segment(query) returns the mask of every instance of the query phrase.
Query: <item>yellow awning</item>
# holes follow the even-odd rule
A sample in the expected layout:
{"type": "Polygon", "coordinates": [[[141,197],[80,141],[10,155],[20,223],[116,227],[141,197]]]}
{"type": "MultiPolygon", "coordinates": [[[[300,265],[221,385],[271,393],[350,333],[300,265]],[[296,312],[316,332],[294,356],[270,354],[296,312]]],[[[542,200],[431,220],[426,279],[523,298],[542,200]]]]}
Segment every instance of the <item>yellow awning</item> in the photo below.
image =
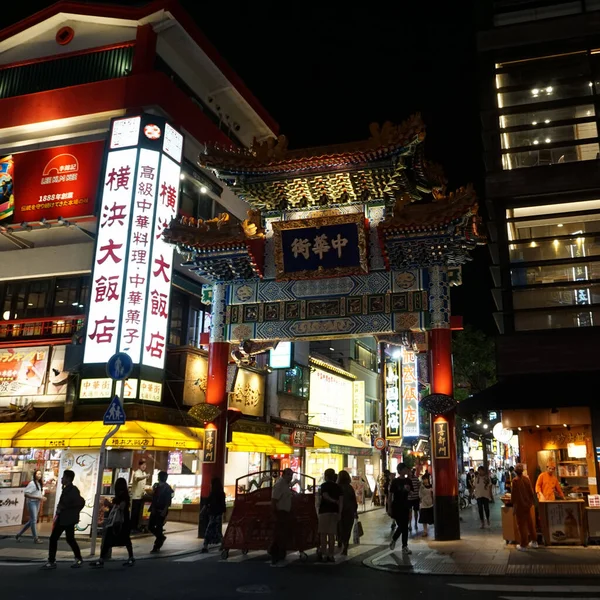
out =
{"type": "Polygon", "coordinates": [[[25,422],[12,422],[8,423],[0,423],[0,447],[12,447],[12,441],[16,436],[20,430],[24,428],[29,423],[25,422]]]}
{"type": "MultiPolygon", "coordinates": [[[[329,448],[332,446],[340,448],[351,448],[360,449],[364,451],[372,450],[372,447],[365,443],[350,435],[328,433],[322,432],[315,433],[315,441],[314,448],[329,448]]],[[[348,452],[340,452],[343,453],[350,453],[348,452]]]]}
{"type": "MultiPolygon", "coordinates": [[[[71,447],[78,448],[87,448],[100,447],[105,435],[113,428],[98,421],[78,421],[76,422],[52,422],[40,424],[29,424],[13,439],[11,447],[55,448],[71,447]]],[[[115,435],[109,440],[107,445],[114,448],[138,448],[142,447],[172,449],[176,448],[185,449],[202,449],[204,440],[203,429],[169,425],[142,421],[131,421],[123,425],[115,435]]]]}
{"type": "Polygon", "coordinates": [[[271,436],[263,434],[247,433],[234,431],[232,437],[232,442],[227,444],[228,449],[233,452],[255,452],[264,453],[269,455],[278,454],[293,454],[293,448],[271,436]]]}

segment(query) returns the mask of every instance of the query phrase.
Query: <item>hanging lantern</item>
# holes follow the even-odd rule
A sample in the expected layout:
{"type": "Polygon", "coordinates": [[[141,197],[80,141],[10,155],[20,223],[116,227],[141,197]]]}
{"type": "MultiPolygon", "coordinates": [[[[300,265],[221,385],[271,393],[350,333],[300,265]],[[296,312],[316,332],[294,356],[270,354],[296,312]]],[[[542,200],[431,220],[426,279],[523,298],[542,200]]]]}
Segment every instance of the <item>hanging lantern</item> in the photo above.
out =
{"type": "Polygon", "coordinates": [[[192,407],[188,412],[190,416],[204,425],[213,421],[219,416],[221,412],[219,408],[212,404],[205,403],[201,403],[192,407]]]}

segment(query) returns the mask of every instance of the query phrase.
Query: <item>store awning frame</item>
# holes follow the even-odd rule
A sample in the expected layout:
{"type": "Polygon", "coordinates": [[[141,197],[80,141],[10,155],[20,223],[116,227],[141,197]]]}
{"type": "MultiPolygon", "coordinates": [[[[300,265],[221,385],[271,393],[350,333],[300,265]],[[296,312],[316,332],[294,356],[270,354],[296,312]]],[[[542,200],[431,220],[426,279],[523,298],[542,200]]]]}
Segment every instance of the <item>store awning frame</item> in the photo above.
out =
{"type": "Polygon", "coordinates": [[[6,447],[4,448],[12,447],[12,441],[22,429],[28,425],[28,423],[20,421],[21,422],[8,422],[0,423],[0,447],[6,447]]]}
{"type": "Polygon", "coordinates": [[[355,455],[364,456],[369,456],[373,454],[374,448],[352,436],[348,434],[338,434],[323,432],[317,432],[315,435],[315,449],[329,449],[330,453],[339,454],[355,455]]]}
{"type": "Polygon", "coordinates": [[[232,442],[227,443],[227,448],[233,452],[255,452],[264,453],[268,455],[283,454],[293,454],[294,449],[290,446],[270,435],[245,432],[232,431],[232,442]]]}
{"type": "MultiPolygon", "coordinates": [[[[74,421],[72,422],[23,423],[23,426],[5,447],[24,448],[99,448],[106,434],[110,432],[112,426],[106,426],[100,421],[74,421]]],[[[107,447],[129,449],[143,448],[171,450],[175,449],[200,450],[204,444],[204,429],[141,421],[128,421],[108,442],[107,447]]]]}

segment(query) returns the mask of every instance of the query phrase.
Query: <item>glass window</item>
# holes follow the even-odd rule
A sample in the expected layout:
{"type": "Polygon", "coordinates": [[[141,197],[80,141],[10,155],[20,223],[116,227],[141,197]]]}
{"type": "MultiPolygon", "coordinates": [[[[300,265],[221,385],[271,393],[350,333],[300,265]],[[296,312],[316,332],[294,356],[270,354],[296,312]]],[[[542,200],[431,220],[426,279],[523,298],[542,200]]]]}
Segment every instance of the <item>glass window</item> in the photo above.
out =
{"type": "Polygon", "coordinates": [[[355,360],[363,367],[376,372],[377,364],[377,359],[375,351],[357,342],[355,345],[355,360]]]}
{"type": "Polygon", "coordinates": [[[514,267],[511,270],[511,281],[513,286],[537,285],[551,283],[565,283],[578,281],[595,280],[600,280],[600,262],[591,262],[587,263],[576,263],[556,265],[547,265],[518,268],[514,267]]]}
{"type": "Polygon", "coordinates": [[[519,168],[523,168],[552,165],[564,163],[597,159],[600,152],[598,143],[569,146],[558,148],[542,148],[528,151],[503,154],[502,158],[503,170],[509,170],[519,168]]]}
{"type": "Polygon", "coordinates": [[[205,220],[213,218],[213,198],[206,192],[206,188],[201,182],[194,178],[192,170],[187,166],[183,168],[185,176],[181,183],[181,188],[180,211],[185,215],[205,220]]]}
{"type": "Polygon", "coordinates": [[[531,240],[569,235],[574,236],[585,234],[600,232],[600,214],[592,214],[594,215],[574,216],[568,216],[564,215],[540,220],[530,220],[511,222],[508,223],[509,237],[510,241],[517,240],[531,240]]]}
{"type": "Polygon", "coordinates": [[[553,144],[566,141],[570,142],[576,140],[595,138],[597,137],[597,130],[595,122],[588,122],[571,125],[567,125],[558,127],[542,127],[534,129],[530,129],[508,133],[502,133],[501,138],[502,149],[508,149],[516,147],[537,147],[538,150],[549,144],[553,144]]]}
{"type": "Polygon", "coordinates": [[[570,286],[565,286],[513,291],[513,305],[515,310],[550,307],[600,304],[600,284],[582,286],[578,285],[570,286]]]}
{"type": "Polygon", "coordinates": [[[309,395],[310,367],[295,365],[292,368],[278,371],[278,392],[292,395],[298,397],[308,399],[309,395]]]}
{"type": "Polygon", "coordinates": [[[529,88],[517,91],[498,93],[498,104],[499,108],[539,103],[570,98],[579,98],[593,95],[594,91],[593,83],[589,79],[567,82],[563,82],[552,85],[544,83],[542,86],[529,88]]]}
{"type": "Polygon", "coordinates": [[[501,129],[516,127],[547,125],[559,121],[564,121],[576,119],[581,119],[596,116],[593,104],[586,104],[584,105],[572,106],[547,110],[533,110],[516,114],[506,115],[500,115],[499,120],[501,129]]]}
{"type": "Polygon", "coordinates": [[[183,295],[177,292],[173,291],[171,297],[171,302],[169,312],[169,344],[178,346],[185,345],[186,341],[184,338],[183,325],[184,311],[186,303],[183,295]]]}
{"type": "Polygon", "coordinates": [[[534,241],[527,243],[511,244],[509,253],[511,262],[530,262],[574,258],[589,256],[596,256],[600,255],[600,238],[593,236],[580,236],[575,238],[534,241]]]}
{"type": "Polygon", "coordinates": [[[30,282],[27,297],[27,307],[25,313],[26,318],[42,317],[46,315],[46,307],[50,281],[48,280],[44,280],[40,281],[34,281],[30,282]]]}
{"type": "Polygon", "coordinates": [[[80,310],[79,291],[80,278],[58,278],[56,281],[54,299],[54,306],[53,315],[60,315],[79,314],[80,310]]]}
{"type": "Polygon", "coordinates": [[[565,310],[547,311],[515,312],[515,330],[520,331],[548,329],[589,327],[600,323],[600,308],[591,308],[583,310],[579,308],[565,310]]]}

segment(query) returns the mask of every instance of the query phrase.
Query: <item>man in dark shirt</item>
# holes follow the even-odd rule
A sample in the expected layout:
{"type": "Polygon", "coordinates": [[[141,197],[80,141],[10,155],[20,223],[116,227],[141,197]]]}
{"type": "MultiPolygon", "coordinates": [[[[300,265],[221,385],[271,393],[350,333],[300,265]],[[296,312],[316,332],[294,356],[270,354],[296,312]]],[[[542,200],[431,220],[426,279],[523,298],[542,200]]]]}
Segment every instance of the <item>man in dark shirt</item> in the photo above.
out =
{"type": "Polygon", "coordinates": [[[317,553],[319,560],[325,560],[329,562],[335,562],[334,556],[335,540],[337,534],[338,526],[342,509],[342,491],[340,487],[336,482],[337,477],[336,472],[332,469],[327,469],[324,474],[325,480],[320,489],[320,497],[318,530],[320,537],[320,547],[317,553]]]}
{"type": "Polygon", "coordinates": [[[410,507],[409,494],[412,488],[411,481],[409,477],[409,470],[404,463],[399,463],[397,469],[398,473],[398,477],[393,480],[390,489],[390,515],[396,522],[397,526],[393,534],[389,549],[394,550],[399,537],[402,536],[402,550],[403,554],[413,554],[408,547],[408,533],[410,513],[410,507]]]}
{"type": "Polygon", "coordinates": [[[168,474],[164,471],[158,472],[158,483],[153,486],[153,495],[150,510],[149,529],[156,539],[151,553],[155,553],[159,552],[167,538],[164,534],[164,526],[174,492],[167,482],[168,474]]]}

